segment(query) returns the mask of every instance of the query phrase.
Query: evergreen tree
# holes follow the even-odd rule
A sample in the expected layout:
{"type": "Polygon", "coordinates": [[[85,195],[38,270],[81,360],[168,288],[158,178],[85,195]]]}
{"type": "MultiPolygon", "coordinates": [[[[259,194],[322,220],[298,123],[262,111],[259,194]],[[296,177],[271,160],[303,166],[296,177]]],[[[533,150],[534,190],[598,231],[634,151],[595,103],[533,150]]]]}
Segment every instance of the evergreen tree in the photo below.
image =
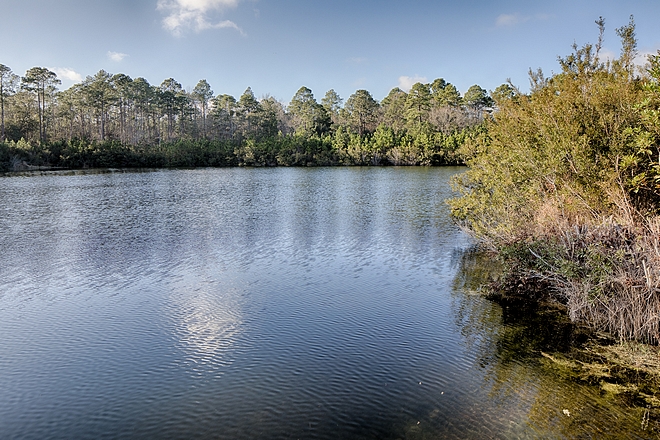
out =
{"type": "Polygon", "coordinates": [[[18,83],[19,77],[13,73],[11,69],[3,64],[0,64],[0,142],[4,142],[6,138],[5,127],[5,99],[15,93],[18,83]]]}
{"type": "Polygon", "coordinates": [[[36,94],[37,101],[39,128],[39,140],[43,143],[46,139],[46,123],[45,118],[46,102],[47,98],[51,98],[56,90],[56,85],[62,84],[55,73],[45,68],[39,67],[33,67],[27,71],[25,76],[21,78],[22,85],[20,86],[25,90],[36,94]]]}

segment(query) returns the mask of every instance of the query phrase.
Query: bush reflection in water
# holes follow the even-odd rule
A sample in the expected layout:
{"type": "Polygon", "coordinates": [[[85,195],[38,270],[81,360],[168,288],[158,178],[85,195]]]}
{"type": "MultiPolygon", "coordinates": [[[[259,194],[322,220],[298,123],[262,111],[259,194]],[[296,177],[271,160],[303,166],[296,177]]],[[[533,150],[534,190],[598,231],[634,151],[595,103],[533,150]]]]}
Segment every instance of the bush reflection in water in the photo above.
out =
{"type": "Polygon", "coordinates": [[[562,351],[576,334],[564,323],[552,328],[543,315],[501,308],[475,292],[489,270],[488,259],[467,251],[471,242],[451,221],[444,201],[452,194],[447,180],[462,169],[343,168],[339,169],[238,169],[176,170],[145,173],[57,174],[1,178],[0,193],[0,391],[0,437],[13,438],[460,438],[562,437],[646,435],[640,428],[643,414],[623,399],[601,393],[599,388],[567,380],[539,352],[562,351]]]}

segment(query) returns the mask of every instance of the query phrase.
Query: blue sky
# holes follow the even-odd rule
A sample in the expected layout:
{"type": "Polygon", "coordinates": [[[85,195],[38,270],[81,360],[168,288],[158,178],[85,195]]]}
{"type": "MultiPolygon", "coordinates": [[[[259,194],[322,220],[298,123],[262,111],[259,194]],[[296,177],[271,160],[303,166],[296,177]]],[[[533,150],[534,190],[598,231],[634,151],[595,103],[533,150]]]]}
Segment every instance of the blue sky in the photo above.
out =
{"type": "Polygon", "coordinates": [[[383,0],[377,1],[245,0],[1,0],[0,61],[21,76],[33,66],[47,67],[57,72],[65,88],[100,69],[145,78],[154,85],[171,76],[189,90],[201,79],[207,79],[216,94],[226,93],[238,97],[249,85],[257,97],[269,95],[287,103],[301,85],[311,88],[318,100],[332,87],[345,99],[358,89],[367,89],[380,101],[395,86],[408,86],[417,80],[429,82],[440,77],[456,85],[462,93],[475,83],[490,91],[509,78],[523,89],[528,89],[527,70],[540,67],[548,74],[557,69],[557,56],[570,53],[572,43],[596,42],[597,36],[596,19],[602,15],[606,20],[605,52],[617,55],[620,49],[615,29],[627,23],[631,13],[635,18],[640,53],[653,53],[660,48],[660,4],[657,0],[599,1],[443,1],[415,1],[383,0]]]}

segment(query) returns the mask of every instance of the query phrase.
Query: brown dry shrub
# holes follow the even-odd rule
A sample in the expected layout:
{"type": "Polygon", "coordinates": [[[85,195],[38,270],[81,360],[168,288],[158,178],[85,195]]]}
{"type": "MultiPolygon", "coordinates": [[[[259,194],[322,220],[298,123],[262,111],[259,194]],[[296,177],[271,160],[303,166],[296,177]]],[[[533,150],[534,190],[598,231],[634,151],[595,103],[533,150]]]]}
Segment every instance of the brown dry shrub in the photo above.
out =
{"type": "Polygon", "coordinates": [[[612,217],[596,222],[583,217],[566,215],[558,205],[546,204],[538,211],[536,222],[530,223],[529,230],[520,232],[518,245],[526,248],[529,257],[527,261],[519,259],[515,264],[526,266],[524,270],[540,284],[548,286],[554,298],[566,305],[569,316],[573,321],[585,323],[599,330],[608,331],[623,340],[635,340],[656,344],[660,344],[660,216],[649,219],[637,219],[636,223],[619,222],[612,217]],[[536,237],[536,241],[530,242],[528,237],[536,237]]]}

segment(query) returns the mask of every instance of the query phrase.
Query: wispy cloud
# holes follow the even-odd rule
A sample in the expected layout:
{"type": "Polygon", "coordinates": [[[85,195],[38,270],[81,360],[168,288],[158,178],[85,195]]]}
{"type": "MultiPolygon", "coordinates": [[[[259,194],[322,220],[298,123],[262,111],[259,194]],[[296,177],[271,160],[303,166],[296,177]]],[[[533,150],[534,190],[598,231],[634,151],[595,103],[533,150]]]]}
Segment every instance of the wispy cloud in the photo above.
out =
{"type": "Polygon", "coordinates": [[[237,24],[232,21],[228,20],[225,20],[218,23],[209,25],[208,28],[217,28],[215,29],[224,28],[231,28],[237,30],[241,35],[245,35],[244,31],[237,24]]]}
{"type": "Polygon", "coordinates": [[[517,13],[515,14],[502,14],[497,17],[496,22],[496,27],[511,27],[524,22],[528,21],[532,17],[527,16],[523,16],[517,13]]]}
{"type": "Polygon", "coordinates": [[[210,16],[214,13],[221,13],[228,9],[236,7],[241,0],[158,0],[157,10],[163,11],[166,15],[163,20],[163,27],[174,35],[179,37],[185,31],[189,29],[199,32],[209,29],[232,28],[244,35],[243,30],[235,23],[229,20],[226,20],[214,23],[210,16]]]}
{"type": "Polygon", "coordinates": [[[367,83],[367,78],[365,77],[361,77],[359,78],[358,78],[351,83],[352,87],[359,88],[364,88],[367,83]]]}
{"type": "Polygon", "coordinates": [[[398,87],[403,90],[407,92],[411,89],[414,84],[418,83],[425,83],[429,80],[425,77],[423,77],[416,75],[412,77],[408,76],[400,76],[398,80],[398,87]]]}
{"type": "Polygon", "coordinates": [[[128,54],[118,52],[108,51],[107,54],[108,59],[115,62],[120,62],[129,55],[126,55],[128,54]]]}
{"type": "Polygon", "coordinates": [[[369,60],[365,57],[350,57],[346,59],[346,63],[347,62],[351,64],[363,64],[367,62],[369,60]]]}
{"type": "Polygon", "coordinates": [[[59,78],[75,82],[79,82],[83,80],[82,75],[76,72],[70,68],[64,68],[54,67],[48,69],[53,71],[59,78]]]}
{"type": "Polygon", "coordinates": [[[500,28],[513,27],[519,24],[527,22],[531,20],[536,21],[545,21],[550,19],[554,17],[553,15],[549,14],[523,15],[519,13],[515,13],[511,14],[503,14],[499,15],[496,19],[496,27],[500,28]]]}

